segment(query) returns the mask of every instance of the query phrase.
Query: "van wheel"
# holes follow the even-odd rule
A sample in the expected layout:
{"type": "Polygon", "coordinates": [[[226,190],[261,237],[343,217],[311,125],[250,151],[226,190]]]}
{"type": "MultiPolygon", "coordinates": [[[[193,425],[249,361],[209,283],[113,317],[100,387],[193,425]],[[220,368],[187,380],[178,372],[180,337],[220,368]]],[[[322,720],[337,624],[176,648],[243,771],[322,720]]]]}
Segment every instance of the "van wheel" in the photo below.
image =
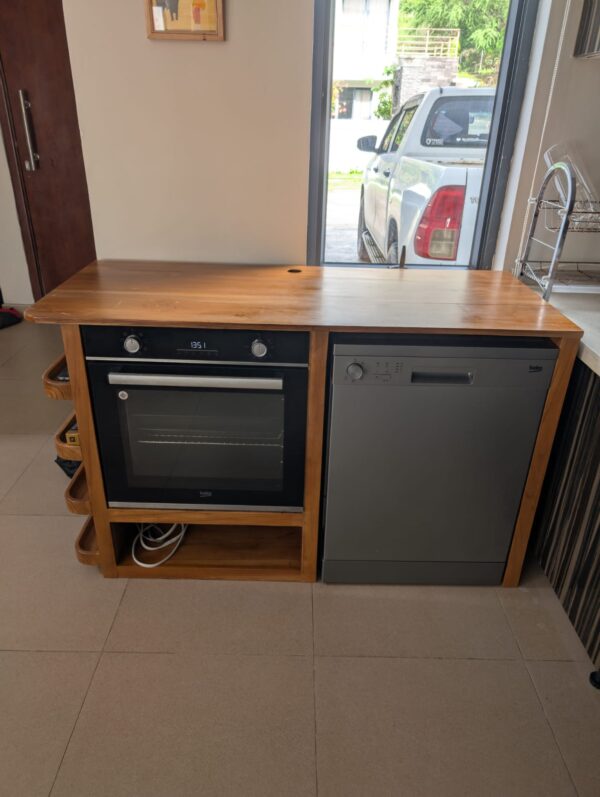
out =
{"type": "Polygon", "coordinates": [[[365,224],[364,215],[364,200],[361,195],[357,234],[357,253],[359,261],[367,263],[371,262],[368,252],[363,239],[363,234],[367,229],[365,224]]]}
{"type": "Polygon", "coordinates": [[[387,263],[391,265],[398,266],[399,264],[399,256],[398,241],[392,241],[389,246],[387,252],[387,263]]]}

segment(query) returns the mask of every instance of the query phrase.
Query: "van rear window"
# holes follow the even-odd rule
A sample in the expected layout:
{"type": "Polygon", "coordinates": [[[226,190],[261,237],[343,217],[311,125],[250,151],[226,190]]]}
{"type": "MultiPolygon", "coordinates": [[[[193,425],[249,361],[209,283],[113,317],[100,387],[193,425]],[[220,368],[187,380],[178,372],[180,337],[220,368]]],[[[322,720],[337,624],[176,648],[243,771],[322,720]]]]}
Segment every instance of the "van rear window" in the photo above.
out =
{"type": "Polygon", "coordinates": [[[440,97],[433,106],[425,125],[421,140],[421,145],[429,147],[452,147],[459,148],[472,147],[485,148],[488,144],[494,100],[494,96],[481,96],[463,97],[456,96],[440,97]]]}

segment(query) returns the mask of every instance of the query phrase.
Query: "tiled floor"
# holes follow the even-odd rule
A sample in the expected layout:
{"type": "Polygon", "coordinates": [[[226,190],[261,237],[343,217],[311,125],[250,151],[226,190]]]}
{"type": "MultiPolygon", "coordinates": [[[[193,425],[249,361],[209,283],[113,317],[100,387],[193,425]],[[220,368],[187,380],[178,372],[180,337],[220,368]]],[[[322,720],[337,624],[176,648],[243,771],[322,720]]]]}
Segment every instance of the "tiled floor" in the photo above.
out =
{"type": "Polygon", "coordinates": [[[75,561],[72,545],[82,519],[68,516],[61,496],[67,480],[52,461],[51,434],[68,413],[66,405],[44,399],[38,374],[61,345],[54,329],[24,326],[0,332],[0,783],[0,796],[111,797],[202,795],[425,797],[543,797],[600,794],[600,695],[586,683],[591,664],[542,573],[532,567],[521,589],[350,587],[218,582],[110,581],[75,561]]]}

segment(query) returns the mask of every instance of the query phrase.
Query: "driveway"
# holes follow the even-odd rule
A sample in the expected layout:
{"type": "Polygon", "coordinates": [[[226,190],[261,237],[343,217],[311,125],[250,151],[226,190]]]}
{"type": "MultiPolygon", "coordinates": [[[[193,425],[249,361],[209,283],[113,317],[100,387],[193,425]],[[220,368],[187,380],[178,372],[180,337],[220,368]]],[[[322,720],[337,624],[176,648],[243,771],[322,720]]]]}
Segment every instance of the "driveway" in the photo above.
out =
{"type": "Polygon", "coordinates": [[[325,262],[359,263],[356,249],[357,229],[360,201],[360,185],[352,188],[331,188],[328,192],[326,226],[325,262]]]}

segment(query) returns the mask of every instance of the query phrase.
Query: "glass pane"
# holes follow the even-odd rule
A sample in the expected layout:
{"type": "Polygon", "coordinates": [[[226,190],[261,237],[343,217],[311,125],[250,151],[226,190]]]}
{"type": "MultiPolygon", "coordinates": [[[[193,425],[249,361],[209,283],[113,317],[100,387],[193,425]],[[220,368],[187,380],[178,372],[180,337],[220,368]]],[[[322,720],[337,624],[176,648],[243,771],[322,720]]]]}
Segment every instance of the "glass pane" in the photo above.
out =
{"type": "Polygon", "coordinates": [[[469,266],[494,107],[495,91],[503,48],[510,0],[438,0],[335,0],[335,8],[324,257],[324,263],[399,265],[401,260],[409,267],[469,266]]]}
{"type": "Polygon", "coordinates": [[[219,391],[204,392],[180,390],[176,391],[146,389],[142,391],[129,390],[129,399],[120,402],[121,422],[127,447],[126,454],[131,486],[146,486],[149,479],[155,479],[163,488],[174,487],[203,490],[229,490],[233,489],[280,490],[283,482],[284,395],[279,393],[230,393],[219,391]]]}

